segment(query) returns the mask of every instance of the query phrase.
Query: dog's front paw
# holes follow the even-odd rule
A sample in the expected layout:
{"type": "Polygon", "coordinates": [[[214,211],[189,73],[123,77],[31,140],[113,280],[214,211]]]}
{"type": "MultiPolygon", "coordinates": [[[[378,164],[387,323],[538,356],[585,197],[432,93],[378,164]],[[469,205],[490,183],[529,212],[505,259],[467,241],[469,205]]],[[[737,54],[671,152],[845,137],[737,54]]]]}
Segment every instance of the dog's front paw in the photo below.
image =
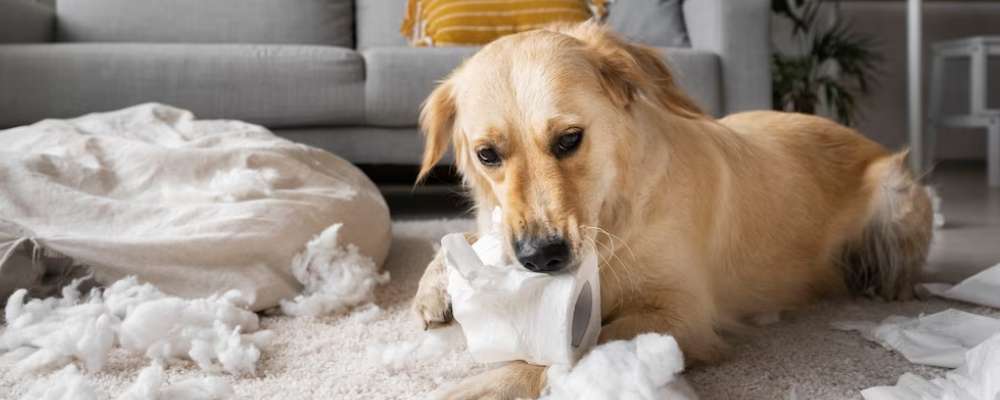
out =
{"type": "Polygon", "coordinates": [[[423,324],[424,330],[440,327],[449,324],[452,320],[452,312],[450,300],[446,291],[439,287],[420,287],[413,301],[412,308],[416,315],[423,324]]]}

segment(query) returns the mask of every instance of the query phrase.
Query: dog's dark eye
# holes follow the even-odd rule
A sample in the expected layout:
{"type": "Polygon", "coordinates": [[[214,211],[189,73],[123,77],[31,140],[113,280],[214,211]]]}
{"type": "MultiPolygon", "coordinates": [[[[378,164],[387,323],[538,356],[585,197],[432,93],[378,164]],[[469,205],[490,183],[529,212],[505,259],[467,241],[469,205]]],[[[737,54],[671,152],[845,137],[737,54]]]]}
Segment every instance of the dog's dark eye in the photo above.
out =
{"type": "Polygon", "coordinates": [[[574,152],[578,148],[582,141],[583,131],[577,128],[573,128],[559,136],[553,145],[552,152],[558,158],[566,157],[574,152]]]}
{"type": "Polygon", "coordinates": [[[492,167],[494,166],[498,166],[501,162],[500,156],[494,148],[490,147],[485,147],[478,150],[476,154],[478,158],[483,165],[492,167]]]}

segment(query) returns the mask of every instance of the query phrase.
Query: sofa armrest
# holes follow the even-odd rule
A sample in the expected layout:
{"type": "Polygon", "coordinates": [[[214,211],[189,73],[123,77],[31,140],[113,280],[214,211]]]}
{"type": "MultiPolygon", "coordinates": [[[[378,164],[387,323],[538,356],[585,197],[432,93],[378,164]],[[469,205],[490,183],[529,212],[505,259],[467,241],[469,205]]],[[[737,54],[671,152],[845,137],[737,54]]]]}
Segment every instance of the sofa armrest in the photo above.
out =
{"type": "Polygon", "coordinates": [[[52,8],[31,0],[0,0],[0,43],[38,43],[51,42],[54,36],[55,24],[55,13],[52,8]]]}
{"type": "Polygon", "coordinates": [[[725,114],[747,110],[771,108],[771,83],[770,60],[771,56],[770,25],[770,0],[687,0],[683,5],[685,21],[693,48],[712,51],[720,57],[722,85],[722,107],[725,114]]]}

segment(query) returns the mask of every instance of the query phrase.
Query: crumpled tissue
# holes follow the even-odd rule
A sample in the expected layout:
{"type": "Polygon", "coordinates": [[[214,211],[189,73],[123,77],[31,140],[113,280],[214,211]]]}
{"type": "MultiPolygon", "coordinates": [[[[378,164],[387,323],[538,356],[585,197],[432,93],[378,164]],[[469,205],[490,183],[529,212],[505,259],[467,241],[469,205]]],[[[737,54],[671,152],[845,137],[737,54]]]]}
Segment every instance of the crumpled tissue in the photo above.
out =
{"type": "Polygon", "coordinates": [[[882,386],[865,389],[861,393],[865,400],[935,400],[939,399],[954,400],[991,400],[1000,399],[1000,332],[975,347],[965,354],[963,364],[957,370],[947,373],[945,377],[928,380],[914,374],[908,373],[901,376],[895,386],[882,386]]]}
{"type": "Polygon", "coordinates": [[[547,372],[547,387],[540,400],[592,400],[615,399],[651,400],[667,399],[676,400],[696,400],[698,396],[686,381],[679,375],[684,369],[683,355],[675,339],[669,335],[646,332],[628,341],[612,341],[596,347],[574,366],[558,365],[549,368],[547,372]]]}
{"type": "Polygon", "coordinates": [[[908,360],[913,363],[950,368],[960,367],[965,360],[968,351],[1000,331],[1000,320],[953,309],[949,309],[938,313],[911,318],[899,316],[891,316],[880,323],[861,321],[850,321],[833,323],[834,329],[859,331],[866,339],[876,342],[903,355],[908,360]]]}
{"type": "Polygon", "coordinates": [[[878,324],[870,322],[842,322],[833,324],[836,329],[860,331],[864,337],[897,351],[913,363],[958,369],[948,373],[945,377],[927,380],[910,372],[901,376],[895,386],[882,386],[865,389],[861,393],[866,400],[930,400],[935,399],[958,400],[1000,400],[1000,320],[953,309],[949,309],[935,314],[913,318],[893,316],[878,324]]]}
{"type": "MultiPolygon", "coordinates": [[[[601,307],[599,277],[596,256],[591,250],[575,270],[567,273],[549,274],[530,272],[519,265],[505,261],[503,236],[497,230],[484,235],[471,247],[462,234],[447,235],[442,240],[448,271],[448,292],[451,297],[454,318],[462,327],[470,354],[478,361],[485,363],[520,360],[539,365],[572,364],[584,353],[596,344],[601,326],[601,307]]],[[[494,211],[494,220],[498,219],[499,211],[494,211]]]]}
{"type": "Polygon", "coordinates": [[[936,296],[997,308],[1000,308],[1000,264],[997,264],[955,285],[940,283],[925,283],[919,287],[936,296]]]}

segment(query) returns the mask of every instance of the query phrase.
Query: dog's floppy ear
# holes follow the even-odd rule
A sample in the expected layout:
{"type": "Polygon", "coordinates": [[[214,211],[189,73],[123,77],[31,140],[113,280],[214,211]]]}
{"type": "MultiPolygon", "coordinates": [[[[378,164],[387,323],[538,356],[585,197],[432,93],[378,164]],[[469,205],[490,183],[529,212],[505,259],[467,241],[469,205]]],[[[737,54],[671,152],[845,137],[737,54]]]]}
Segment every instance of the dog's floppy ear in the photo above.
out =
{"type": "Polygon", "coordinates": [[[583,42],[591,53],[601,80],[601,84],[609,93],[613,101],[623,107],[627,107],[641,95],[645,95],[676,115],[688,118],[696,118],[704,115],[699,106],[683,92],[677,84],[671,72],[656,49],[629,43],[621,39],[601,24],[592,21],[575,25],[558,27],[554,30],[573,37],[583,42]]]}
{"type": "Polygon", "coordinates": [[[426,140],[421,166],[417,181],[422,181],[443,156],[447,150],[453,132],[455,117],[457,112],[453,92],[452,84],[446,80],[441,83],[429,96],[423,105],[420,115],[420,125],[426,140]]]}

